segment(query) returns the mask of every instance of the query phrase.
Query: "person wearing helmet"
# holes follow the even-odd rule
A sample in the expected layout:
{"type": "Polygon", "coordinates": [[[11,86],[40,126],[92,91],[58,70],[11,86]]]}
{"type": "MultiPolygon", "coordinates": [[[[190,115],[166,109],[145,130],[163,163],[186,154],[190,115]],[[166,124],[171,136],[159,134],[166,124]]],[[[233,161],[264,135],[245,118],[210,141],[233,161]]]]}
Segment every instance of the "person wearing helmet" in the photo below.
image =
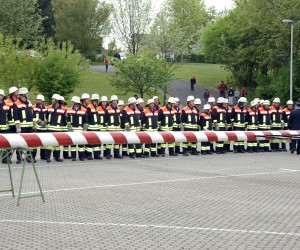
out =
{"type": "MultiPolygon", "coordinates": [[[[80,98],[77,96],[73,96],[72,100],[74,104],[73,107],[67,109],[67,113],[68,121],[67,119],[68,129],[69,131],[80,132],[86,131],[88,127],[88,121],[86,109],[82,107],[80,98]]],[[[80,162],[85,160],[85,146],[83,145],[78,145],[78,154],[80,162]]],[[[72,161],[76,161],[76,145],[71,145],[71,155],[72,161]]],[[[89,160],[93,160],[93,158],[89,158],[89,160]]]]}
{"type": "MultiPolygon", "coordinates": [[[[182,109],[180,107],[180,101],[178,97],[176,97],[174,98],[175,102],[174,107],[175,112],[173,126],[173,131],[181,131],[181,115],[182,109]]],[[[175,153],[178,154],[182,154],[182,152],[180,150],[181,143],[179,142],[175,142],[175,153]]]]}
{"type": "MultiPolygon", "coordinates": [[[[151,132],[157,131],[158,127],[158,110],[155,109],[154,105],[154,101],[153,99],[149,99],[147,102],[146,108],[142,114],[141,124],[144,131],[151,132]]],[[[144,152],[145,157],[149,157],[151,151],[151,157],[159,157],[159,155],[157,153],[157,147],[155,143],[151,143],[153,144],[145,144],[145,150],[144,148],[145,154],[144,152]]]]}
{"type": "MultiPolygon", "coordinates": [[[[19,98],[13,105],[13,112],[14,120],[16,127],[16,132],[19,133],[32,133],[33,131],[34,123],[33,108],[31,103],[28,99],[28,97],[29,93],[27,88],[23,87],[24,88],[20,88],[19,93],[20,97],[19,98]]],[[[19,153],[17,155],[17,164],[21,164],[21,157],[19,153]]],[[[33,161],[36,162],[35,158],[33,158],[33,161]]]]}
{"type": "MultiPolygon", "coordinates": [[[[120,114],[121,120],[122,122],[122,118],[125,111],[125,104],[123,100],[119,100],[118,103],[118,107],[120,110],[120,114]]],[[[129,156],[128,151],[128,145],[126,144],[122,144],[122,155],[123,157],[127,156],[125,157],[129,156]]],[[[125,130],[125,125],[121,123],[121,129],[124,130],[125,130]]]]}
{"type": "Polygon", "coordinates": [[[154,96],[152,99],[154,100],[154,108],[158,111],[159,111],[161,107],[160,106],[160,102],[158,96],[154,96]]]}
{"type": "Polygon", "coordinates": [[[211,113],[212,111],[216,105],[216,103],[215,98],[211,96],[211,97],[208,98],[207,105],[208,103],[211,107],[211,113]]]}
{"type": "MultiPolygon", "coordinates": [[[[36,126],[36,132],[40,133],[47,132],[46,119],[47,108],[44,104],[44,102],[45,100],[43,95],[37,95],[36,99],[36,103],[37,104],[33,105],[33,112],[34,119],[36,126]]],[[[40,159],[42,160],[46,160],[46,147],[41,147],[40,150],[40,159]]],[[[33,151],[33,155],[35,159],[37,152],[37,151],[35,148],[33,151]]]]}
{"type": "MultiPolygon", "coordinates": [[[[187,99],[187,106],[182,109],[181,119],[184,129],[184,131],[197,131],[198,125],[199,114],[197,109],[194,106],[194,100],[195,102],[194,96],[188,96],[187,99]]],[[[188,143],[183,143],[183,155],[185,156],[189,156],[188,149],[189,144],[191,147],[191,154],[194,155],[199,155],[198,151],[197,150],[197,143],[195,142],[192,142],[188,143]]]]}
{"type": "Polygon", "coordinates": [[[142,114],[144,110],[144,100],[142,98],[138,98],[137,101],[136,106],[139,110],[141,113],[142,114]]]}
{"type": "Polygon", "coordinates": [[[8,97],[6,101],[6,104],[10,106],[10,114],[11,112],[9,119],[10,133],[16,133],[16,127],[13,119],[13,110],[12,108],[14,103],[18,100],[19,96],[19,91],[17,87],[12,87],[10,88],[9,89],[9,93],[8,97]]]}
{"type": "MultiPolygon", "coordinates": [[[[217,105],[213,108],[212,113],[212,117],[214,130],[219,131],[225,131],[226,129],[226,112],[223,107],[224,99],[223,97],[219,97],[217,100],[217,105]]],[[[216,153],[219,154],[224,154],[224,143],[223,141],[219,141],[217,142],[216,143],[216,153]]]]}
{"type": "MultiPolygon", "coordinates": [[[[173,129],[174,118],[175,112],[174,106],[176,102],[176,100],[172,97],[170,97],[167,102],[167,105],[163,107],[159,110],[158,115],[159,131],[172,131],[173,129]]],[[[175,145],[174,143],[170,143],[168,144],[169,154],[171,156],[176,156],[179,154],[175,153],[175,145]]],[[[166,143],[162,143],[161,146],[161,156],[164,157],[165,155],[166,143]]]]}
{"type": "MultiPolygon", "coordinates": [[[[108,100],[107,96],[101,96],[101,98],[97,108],[97,111],[99,115],[99,125],[100,131],[107,131],[107,128],[105,120],[106,109],[108,106],[108,100]]],[[[106,144],[103,144],[102,146],[103,152],[103,156],[106,157],[106,144]]]]}
{"type": "MultiPolygon", "coordinates": [[[[271,129],[274,130],[282,130],[284,123],[282,119],[282,109],[280,106],[280,100],[279,98],[275,98],[273,101],[273,105],[270,107],[271,119],[271,129]]],[[[281,152],[282,150],[280,147],[280,141],[279,139],[275,139],[271,141],[271,149],[273,152],[277,152],[277,151],[281,152]]]]}
{"type": "MultiPolygon", "coordinates": [[[[9,133],[9,120],[11,115],[10,108],[10,107],[7,102],[6,104],[4,90],[0,89],[0,132],[1,134],[5,134],[9,133]]],[[[6,150],[2,150],[1,155],[4,156],[2,155],[6,156],[2,158],[2,163],[9,163],[7,162],[12,163],[10,158],[7,154],[7,152],[6,150]]]]}
{"type": "MultiPolygon", "coordinates": [[[[122,127],[127,131],[137,132],[141,130],[141,112],[136,108],[136,104],[137,100],[135,97],[130,97],[128,100],[128,105],[125,109],[122,116],[122,127]]],[[[142,153],[142,144],[128,144],[128,147],[129,157],[133,159],[136,157],[137,158],[145,158],[145,157],[142,153]]]]}
{"type": "MultiPolygon", "coordinates": [[[[67,125],[67,108],[65,107],[64,106],[62,101],[60,95],[56,94],[53,94],[52,98],[51,105],[47,106],[47,111],[46,118],[48,126],[48,132],[60,132],[64,131],[67,125]]],[[[58,162],[62,162],[64,160],[60,158],[60,148],[59,146],[55,146],[53,147],[47,147],[46,152],[46,160],[49,164],[51,161],[51,153],[53,149],[53,154],[54,160],[58,162]]]]}
{"type": "Polygon", "coordinates": [[[83,93],[80,99],[81,101],[81,106],[85,108],[86,109],[89,104],[90,99],[90,95],[86,93],[83,93]]]}
{"type": "MultiPolygon", "coordinates": [[[[121,131],[121,112],[117,105],[118,103],[118,98],[116,95],[112,95],[110,99],[110,105],[106,108],[105,115],[105,122],[107,125],[107,131],[121,131]]],[[[120,154],[120,145],[118,144],[114,144],[114,158],[120,159],[124,159],[123,158],[120,154]]],[[[106,159],[111,159],[111,151],[112,145],[107,143],[106,148],[106,159]]]]}
{"type": "MultiPolygon", "coordinates": [[[[100,98],[98,94],[94,93],[92,95],[90,99],[90,103],[87,108],[86,111],[88,126],[87,131],[99,132],[100,130],[100,119],[99,114],[97,110],[98,104],[100,98]]],[[[95,159],[102,160],[101,153],[101,144],[96,144],[92,145],[88,145],[86,146],[86,150],[87,160],[91,160],[95,159]]]]}
{"type": "MultiPolygon", "coordinates": [[[[263,106],[259,108],[258,117],[258,122],[259,130],[265,131],[271,129],[271,114],[269,106],[270,106],[270,101],[268,100],[264,100],[263,102],[263,106]]],[[[270,149],[270,144],[268,140],[262,140],[259,142],[260,152],[272,152],[270,149]]]]}
{"type": "Polygon", "coordinates": [[[194,106],[198,111],[199,114],[200,112],[201,99],[199,98],[195,98],[194,105],[194,106]]]}
{"type": "MultiPolygon", "coordinates": [[[[203,108],[203,111],[201,112],[199,121],[200,129],[203,131],[211,131],[212,129],[212,123],[211,110],[210,112],[211,107],[209,104],[205,104],[203,108]]],[[[201,154],[203,155],[212,154],[211,150],[210,152],[211,146],[211,142],[201,142],[201,154]]]]}
{"type": "MultiPolygon", "coordinates": [[[[292,111],[289,118],[288,123],[288,129],[291,130],[300,130],[300,102],[296,102],[295,105],[295,110],[292,111]]],[[[300,139],[296,138],[292,140],[291,145],[291,153],[293,154],[295,151],[296,149],[297,155],[300,155],[300,139]]]]}
{"type": "MultiPolygon", "coordinates": [[[[226,131],[232,131],[232,120],[231,122],[232,109],[229,105],[229,101],[226,97],[224,100],[223,107],[225,111],[226,115],[226,131]]],[[[232,152],[232,150],[230,148],[230,141],[225,141],[224,144],[224,152],[232,152]]]]}
{"type": "MultiPolygon", "coordinates": [[[[232,119],[233,131],[245,131],[246,129],[246,119],[245,119],[247,111],[246,106],[247,100],[245,97],[241,97],[238,101],[237,105],[232,109],[232,113],[231,118],[232,119]]],[[[245,149],[244,141],[235,141],[234,144],[234,153],[244,153],[246,152],[245,149]]]]}
{"type": "MultiPolygon", "coordinates": [[[[258,102],[254,100],[251,102],[250,108],[247,111],[245,119],[246,121],[247,127],[247,131],[257,131],[258,129],[258,102]]],[[[248,141],[247,146],[247,151],[248,153],[259,152],[257,141],[248,141]]]]}
{"type": "MultiPolygon", "coordinates": [[[[283,110],[282,114],[282,118],[284,125],[284,130],[287,130],[288,128],[288,123],[289,117],[291,113],[293,107],[293,103],[294,104],[292,100],[288,100],[286,104],[286,108],[283,110]]],[[[287,141],[288,140],[284,139],[282,141],[282,151],[287,152],[287,150],[286,145],[287,141]]],[[[290,147],[291,149],[291,146],[290,147]]]]}

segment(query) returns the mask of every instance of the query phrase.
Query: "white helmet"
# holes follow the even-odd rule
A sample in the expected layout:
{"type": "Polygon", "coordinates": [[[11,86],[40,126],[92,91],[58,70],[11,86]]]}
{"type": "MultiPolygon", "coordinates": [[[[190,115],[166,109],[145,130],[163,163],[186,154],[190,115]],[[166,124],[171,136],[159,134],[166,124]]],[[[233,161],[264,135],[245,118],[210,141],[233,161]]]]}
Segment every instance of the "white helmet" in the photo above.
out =
{"type": "Polygon", "coordinates": [[[65,100],[64,96],[60,96],[60,100],[64,102],[65,102],[65,100]]]}
{"type": "Polygon", "coordinates": [[[273,101],[273,103],[280,103],[280,99],[279,98],[275,98],[273,101]]]}
{"type": "Polygon", "coordinates": [[[256,98],[252,101],[257,101],[255,102],[260,103],[260,99],[258,98],[256,98]]]}
{"type": "Polygon", "coordinates": [[[151,99],[156,100],[154,99],[159,99],[158,96],[155,96],[151,99]]]}
{"type": "Polygon", "coordinates": [[[259,103],[262,104],[264,103],[264,100],[262,98],[259,103]]]}
{"type": "Polygon", "coordinates": [[[116,95],[112,95],[110,99],[110,101],[118,101],[118,97],[116,95]]]}
{"type": "Polygon", "coordinates": [[[213,97],[209,97],[207,102],[211,103],[215,102],[215,98],[213,97]]]}
{"type": "Polygon", "coordinates": [[[196,105],[200,105],[201,103],[201,99],[200,98],[196,98],[194,104],[196,105]]]}
{"type": "Polygon", "coordinates": [[[196,100],[195,99],[194,96],[188,96],[187,98],[187,102],[192,101],[196,100]]]}
{"type": "Polygon", "coordinates": [[[4,91],[5,90],[0,89],[0,95],[1,95],[5,96],[4,91]]]}
{"type": "Polygon", "coordinates": [[[241,98],[237,101],[240,102],[247,103],[247,98],[245,97],[239,97],[241,98]]]}
{"type": "Polygon", "coordinates": [[[138,98],[137,100],[137,104],[144,103],[144,100],[142,98],[138,98]]]}
{"type": "Polygon", "coordinates": [[[147,104],[148,105],[152,103],[154,103],[154,99],[148,99],[147,104]]]}
{"type": "Polygon", "coordinates": [[[203,107],[204,110],[210,110],[211,108],[212,107],[208,104],[205,104],[203,107]]]}
{"type": "Polygon", "coordinates": [[[264,100],[263,104],[266,105],[270,105],[270,101],[268,100],[264,100]]]}
{"type": "Polygon", "coordinates": [[[119,100],[118,102],[118,106],[124,106],[124,101],[123,100],[119,100]]]}
{"type": "Polygon", "coordinates": [[[93,93],[90,99],[91,100],[97,100],[97,102],[100,98],[98,94],[94,93],[94,95],[93,93]]]}
{"type": "Polygon", "coordinates": [[[90,97],[91,96],[87,93],[83,93],[81,97],[81,99],[89,99],[90,97]]]}
{"type": "Polygon", "coordinates": [[[251,100],[251,105],[250,106],[252,107],[257,105],[259,103],[255,100],[253,100],[252,102],[251,100]]]}
{"type": "Polygon", "coordinates": [[[19,94],[21,95],[28,94],[28,89],[25,87],[23,87],[19,89],[19,94]]]}
{"type": "Polygon", "coordinates": [[[40,94],[41,95],[37,95],[36,100],[46,101],[44,99],[44,96],[40,94]]]}
{"type": "Polygon", "coordinates": [[[171,97],[169,97],[167,102],[173,104],[175,104],[176,103],[175,98],[171,97]]]}
{"type": "Polygon", "coordinates": [[[224,103],[224,98],[223,97],[219,97],[217,100],[217,103],[224,103]]]}
{"type": "Polygon", "coordinates": [[[19,90],[17,89],[19,88],[12,86],[14,87],[9,88],[9,95],[19,90]]]}
{"type": "Polygon", "coordinates": [[[60,95],[56,94],[53,94],[52,99],[60,100],[60,95]]]}
{"type": "Polygon", "coordinates": [[[292,100],[288,100],[287,103],[287,105],[293,105],[294,104],[292,100]]]}
{"type": "Polygon", "coordinates": [[[130,97],[128,100],[128,104],[135,104],[137,101],[135,97],[130,97]]]}
{"type": "Polygon", "coordinates": [[[229,100],[226,98],[224,98],[224,102],[225,104],[229,104],[229,100]]]}
{"type": "Polygon", "coordinates": [[[103,102],[108,102],[108,100],[107,96],[102,96],[100,101],[103,102]]]}
{"type": "Polygon", "coordinates": [[[77,96],[73,96],[71,100],[72,102],[80,104],[80,98],[77,96]]]}
{"type": "Polygon", "coordinates": [[[180,99],[177,97],[174,98],[174,99],[176,102],[180,102],[180,99]]]}

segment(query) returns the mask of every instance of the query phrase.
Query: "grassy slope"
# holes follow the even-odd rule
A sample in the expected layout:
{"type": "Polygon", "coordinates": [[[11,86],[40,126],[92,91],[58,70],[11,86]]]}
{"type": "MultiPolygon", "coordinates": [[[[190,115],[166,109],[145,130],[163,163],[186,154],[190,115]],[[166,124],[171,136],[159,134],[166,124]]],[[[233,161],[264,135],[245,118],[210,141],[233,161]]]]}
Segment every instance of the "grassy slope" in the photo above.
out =
{"type": "Polygon", "coordinates": [[[191,63],[186,63],[176,70],[175,75],[176,79],[180,79],[189,81],[190,77],[191,78],[194,74],[199,84],[207,86],[216,87],[218,86],[220,80],[224,80],[226,83],[226,79],[230,76],[229,72],[224,70],[224,65],[214,64],[213,64],[191,63]]]}

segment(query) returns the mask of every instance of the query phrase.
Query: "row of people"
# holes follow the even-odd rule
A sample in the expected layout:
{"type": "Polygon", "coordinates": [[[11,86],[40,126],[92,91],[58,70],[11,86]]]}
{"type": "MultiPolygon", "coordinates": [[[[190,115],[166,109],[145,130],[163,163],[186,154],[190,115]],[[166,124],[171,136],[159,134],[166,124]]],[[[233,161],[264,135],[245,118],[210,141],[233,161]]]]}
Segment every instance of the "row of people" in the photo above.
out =
{"type": "MultiPolygon", "coordinates": [[[[52,104],[45,107],[43,94],[36,97],[36,104],[32,105],[28,100],[28,90],[24,88],[18,89],[12,86],[9,90],[9,99],[5,100],[4,90],[0,90],[1,111],[1,121],[0,128],[2,133],[12,133],[16,132],[29,133],[33,131],[41,132],[86,131],[181,131],[183,126],[184,131],[217,130],[223,131],[230,130],[238,131],[253,130],[287,129],[288,117],[293,105],[292,101],[288,101],[287,106],[284,110],[279,106],[280,100],[275,98],[271,107],[269,102],[256,99],[252,101],[249,109],[246,108],[247,98],[241,97],[234,108],[230,108],[228,100],[221,97],[216,100],[211,96],[200,112],[200,100],[191,96],[187,96],[187,105],[181,110],[179,98],[169,98],[166,106],[161,108],[157,96],[148,100],[145,108],[143,99],[129,98],[127,105],[115,95],[111,96],[110,101],[105,95],[100,98],[98,94],[89,95],[85,93],[81,97],[73,96],[70,108],[67,108],[63,97],[57,94],[52,95],[52,104]]],[[[166,144],[146,144],[143,151],[142,145],[122,145],[122,153],[120,153],[120,145],[78,145],[78,151],[79,159],[101,159],[101,148],[102,146],[105,158],[110,159],[112,146],[114,147],[114,158],[120,158],[128,154],[131,158],[164,155],[166,150],[166,144]]],[[[270,149],[269,141],[263,141],[258,145],[256,141],[248,142],[247,148],[249,152],[286,150],[286,142],[282,141],[282,148],[279,148],[279,140],[272,140],[270,149]]],[[[60,157],[60,147],[43,147],[41,151],[41,158],[51,163],[50,156],[53,149],[53,156],[56,161],[63,161],[60,157]]],[[[199,154],[196,143],[182,143],[183,156],[199,154]]],[[[216,153],[220,154],[230,150],[230,142],[216,142],[216,153]]],[[[63,157],[76,160],[76,146],[71,146],[71,156],[69,156],[69,147],[64,147],[63,157]]],[[[176,156],[180,151],[180,143],[168,145],[170,156],[176,156]]],[[[202,154],[209,154],[213,151],[211,143],[202,143],[201,148],[202,154]]],[[[245,152],[244,142],[236,141],[234,145],[234,152],[245,152]]],[[[17,156],[19,163],[21,156],[17,156]]]]}

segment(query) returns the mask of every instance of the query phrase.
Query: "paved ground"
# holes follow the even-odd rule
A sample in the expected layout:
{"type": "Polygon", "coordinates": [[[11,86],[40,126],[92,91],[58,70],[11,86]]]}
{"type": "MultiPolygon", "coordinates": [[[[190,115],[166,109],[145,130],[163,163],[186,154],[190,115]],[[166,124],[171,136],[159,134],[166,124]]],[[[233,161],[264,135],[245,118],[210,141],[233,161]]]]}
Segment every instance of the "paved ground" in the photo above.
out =
{"type": "MultiPolygon", "coordinates": [[[[81,163],[66,161],[61,164],[38,162],[38,170],[47,203],[43,204],[40,197],[21,200],[20,206],[16,207],[16,200],[7,193],[0,193],[0,249],[181,249],[300,249],[300,173],[299,156],[286,153],[261,153],[253,154],[198,156],[136,160],[106,160],[81,163]]],[[[37,188],[30,168],[27,168],[24,193],[36,192],[37,188]]],[[[8,187],[7,166],[0,164],[0,189],[8,187]]],[[[12,170],[16,187],[20,176],[20,166],[14,165],[12,170]]]]}

